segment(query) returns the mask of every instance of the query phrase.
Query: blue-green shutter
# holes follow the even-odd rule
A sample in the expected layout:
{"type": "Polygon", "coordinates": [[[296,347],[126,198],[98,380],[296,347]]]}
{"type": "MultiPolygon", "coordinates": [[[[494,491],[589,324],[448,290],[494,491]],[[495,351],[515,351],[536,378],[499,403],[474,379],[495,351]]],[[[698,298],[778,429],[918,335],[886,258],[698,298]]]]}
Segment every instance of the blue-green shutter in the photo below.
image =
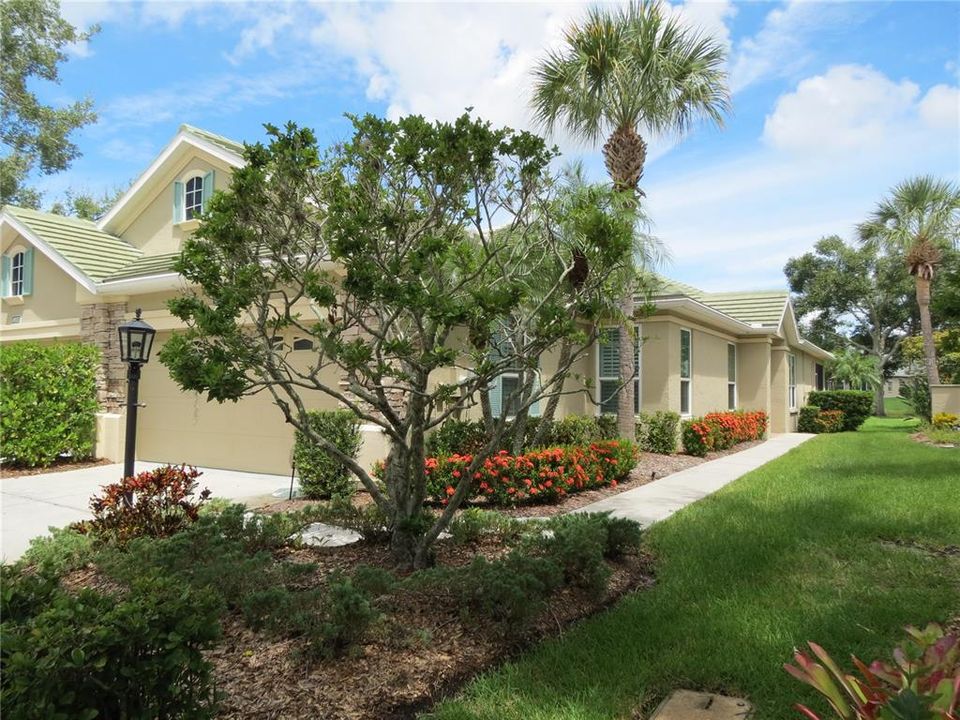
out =
{"type": "Polygon", "coordinates": [[[212,170],[205,175],[204,176],[202,182],[202,211],[207,212],[209,205],[209,201],[211,198],[214,190],[215,180],[215,172],[212,170]]]}
{"type": "Polygon", "coordinates": [[[7,298],[10,294],[11,272],[11,258],[6,255],[2,255],[2,278],[0,278],[0,295],[7,298]]]}
{"type": "Polygon", "coordinates": [[[499,418],[502,412],[502,387],[501,376],[498,376],[493,379],[488,387],[488,394],[491,413],[492,417],[499,418]]]}
{"type": "Polygon", "coordinates": [[[184,218],[183,201],[184,203],[184,187],[183,183],[176,181],[173,186],[174,199],[173,204],[173,222],[176,223],[182,222],[184,218]]]}
{"type": "Polygon", "coordinates": [[[618,378],[620,375],[619,358],[619,333],[617,329],[608,329],[603,331],[599,348],[599,376],[606,378],[618,378]]]}
{"type": "Polygon", "coordinates": [[[34,250],[31,248],[24,251],[23,268],[23,273],[22,294],[25,296],[32,294],[33,277],[34,267],[34,250]]]}

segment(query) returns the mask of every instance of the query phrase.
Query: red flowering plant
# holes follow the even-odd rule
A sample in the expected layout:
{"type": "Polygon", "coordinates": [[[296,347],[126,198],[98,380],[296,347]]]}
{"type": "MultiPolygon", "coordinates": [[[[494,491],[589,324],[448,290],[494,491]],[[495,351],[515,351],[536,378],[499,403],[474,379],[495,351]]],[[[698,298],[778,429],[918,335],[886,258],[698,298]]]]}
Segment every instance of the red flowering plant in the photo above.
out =
{"type": "MultiPolygon", "coordinates": [[[[588,445],[555,447],[535,450],[519,455],[510,455],[506,449],[486,459],[472,477],[471,499],[485,498],[491,504],[510,505],[525,502],[547,503],[561,501],[566,495],[597,487],[614,486],[634,467],[639,457],[636,443],[620,440],[594,442],[588,445]]],[[[454,494],[457,484],[461,482],[473,459],[471,455],[454,455],[426,458],[425,465],[428,479],[427,490],[428,497],[443,505],[454,494]]]]}
{"type": "Polygon", "coordinates": [[[687,454],[703,457],[710,451],[728,449],[739,443],[761,439],[766,432],[768,417],[764,411],[731,411],[709,413],[703,417],[685,421],[682,430],[682,439],[684,450],[687,454]]]}
{"type": "MultiPolygon", "coordinates": [[[[868,666],[854,656],[852,660],[860,676],[845,673],[822,647],[813,642],[807,643],[814,657],[796,649],[794,657],[796,665],[785,664],[784,668],[790,675],[814,688],[827,700],[835,716],[844,720],[960,720],[960,638],[954,634],[945,634],[940,626],[932,623],[922,630],[912,627],[907,628],[908,640],[893,652],[894,663],[875,661],[868,666]]],[[[798,704],[796,708],[809,720],[820,720],[820,716],[806,706],[798,704]]]]}
{"type": "Polygon", "coordinates": [[[120,482],[104,486],[102,495],[91,497],[90,506],[94,516],[92,520],[75,524],[75,528],[83,532],[88,532],[103,540],[122,545],[137,537],[167,537],[183,529],[198,518],[200,509],[211,495],[210,489],[205,489],[194,497],[200,473],[194,467],[184,466],[165,466],[124,478],[120,482]]]}
{"type": "Polygon", "coordinates": [[[844,411],[837,409],[832,410],[820,410],[815,419],[815,425],[818,433],[830,433],[839,432],[843,429],[844,417],[844,411]]]}

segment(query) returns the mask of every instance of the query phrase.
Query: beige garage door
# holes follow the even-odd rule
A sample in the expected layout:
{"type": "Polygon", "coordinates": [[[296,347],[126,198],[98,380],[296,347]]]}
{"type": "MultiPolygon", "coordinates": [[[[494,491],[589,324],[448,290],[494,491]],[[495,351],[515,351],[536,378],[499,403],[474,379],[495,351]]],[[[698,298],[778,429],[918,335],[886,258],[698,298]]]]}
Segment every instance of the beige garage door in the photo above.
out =
{"type": "MultiPolygon", "coordinates": [[[[236,403],[207,402],[203,396],[181,390],[170,377],[165,366],[158,361],[156,354],[170,333],[158,333],[153,358],[144,368],[140,388],[140,399],[144,405],[138,414],[137,456],[140,460],[269,473],[286,474],[290,472],[290,458],[293,441],[293,428],[284,422],[281,411],[273,404],[268,392],[245,398],[236,403]]],[[[334,400],[319,395],[310,404],[311,408],[335,407],[334,400]]]]}

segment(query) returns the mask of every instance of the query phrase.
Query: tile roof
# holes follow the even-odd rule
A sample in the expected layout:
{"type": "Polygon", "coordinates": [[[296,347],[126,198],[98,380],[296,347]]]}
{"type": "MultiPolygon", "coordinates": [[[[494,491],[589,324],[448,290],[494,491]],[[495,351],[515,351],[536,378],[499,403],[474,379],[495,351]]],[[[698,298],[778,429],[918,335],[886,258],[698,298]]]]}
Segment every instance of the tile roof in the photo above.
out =
{"type": "Polygon", "coordinates": [[[182,124],[179,130],[186,132],[213,144],[234,154],[242,155],[244,148],[243,144],[228,138],[196,127],[186,124],[182,124]]]}
{"type": "Polygon", "coordinates": [[[174,263],[180,256],[179,252],[141,257],[117,271],[101,279],[106,282],[165,274],[174,272],[174,263]]]}
{"type": "Polygon", "coordinates": [[[2,210],[18,220],[88,277],[95,281],[99,281],[133,262],[142,256],[141,251],[121,239],[100,230],[90,221],[6,205],[2,210]]]}
{"type": "Polygon", "coordinates": [[[658,276],[661,285],[654,293],[654,297],[686,296],[742,322],[753,325],[777,327],[780,323],[789,294],[785,291],[754,291],[710,293],[690,285],[664,277],[658,276]]]}

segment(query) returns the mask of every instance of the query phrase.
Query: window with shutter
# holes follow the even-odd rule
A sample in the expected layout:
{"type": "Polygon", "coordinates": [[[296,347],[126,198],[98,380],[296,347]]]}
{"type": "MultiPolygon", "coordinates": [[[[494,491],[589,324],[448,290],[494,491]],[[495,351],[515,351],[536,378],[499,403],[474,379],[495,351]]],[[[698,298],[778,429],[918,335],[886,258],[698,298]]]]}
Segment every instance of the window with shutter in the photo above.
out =
{"type": "MultiPolygon", "coordinates": [[[[621,382],[619,375],[619,328],[605,328],[601,333],[598,344],[598,383],[600,410],[600,414],[616,414],[618,410],[618,392],[621,382]]],[[[641,401],[641,368],[640,345],[641,328],[638,324],[635,329],[636,335],[634,362],[635,369],[634,378],[634,413],[639,413],[641,401]]]]}

